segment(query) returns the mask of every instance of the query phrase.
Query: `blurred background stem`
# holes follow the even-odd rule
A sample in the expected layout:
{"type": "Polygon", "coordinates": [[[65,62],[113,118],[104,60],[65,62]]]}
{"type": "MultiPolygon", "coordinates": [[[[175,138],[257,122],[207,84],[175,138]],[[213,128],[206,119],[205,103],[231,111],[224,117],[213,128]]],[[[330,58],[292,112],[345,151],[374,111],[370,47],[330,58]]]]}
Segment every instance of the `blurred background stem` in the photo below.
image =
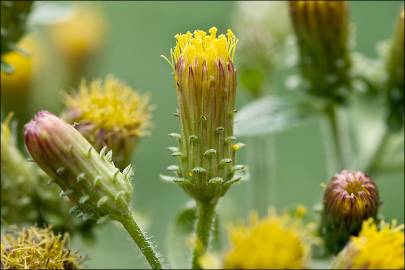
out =
{"type": "Polygon", "coordinates": [[[277,186],[274,171],[276,161],[274,148],[275,144],[275,139],[274,135],[268,135],[266,136],[256,136],[248,138],[247,149],[247,163],[249,167],[250,175],[250,189],[251,207],[262,216],[266,214],[269,206],[271,205],[275,205],[276,201],[276,194],[277,186]]]}
{"type": "Polygon", "coordinates": [[[325,143],[328,168],[328,177],[333,175],[338,172],[344,169],[349,169],[351,166],[349,157],[351,152],[350,148],[351,146],[348,128],[338,108],[335,104],[330,104],[324,111],[326,120],[325,123],[324,133],[323,134],[325,143]]]}

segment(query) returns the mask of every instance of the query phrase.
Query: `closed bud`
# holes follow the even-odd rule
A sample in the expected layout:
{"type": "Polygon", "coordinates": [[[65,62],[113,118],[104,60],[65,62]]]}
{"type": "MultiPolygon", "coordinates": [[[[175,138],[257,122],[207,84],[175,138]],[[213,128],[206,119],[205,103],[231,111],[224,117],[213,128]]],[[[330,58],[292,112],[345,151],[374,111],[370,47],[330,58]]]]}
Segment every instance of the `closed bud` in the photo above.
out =
{"type": "Polygon", "coordinates": [[[75,128],[47,111],[41,111],[25,127],[24,135],[27,148],[33,159],[62,189],[60,196],[67,196],[78,206],[71,211],[86,219],[98,219],[105,220],[106,215],[116,220],[120,216],[128,214],[130,201],[133,193],[133,188],[130,182],[130,169],[127,169],[125,174],[120,171],[109,158],[108,152],[105,147],[99,154],[75,128]]]}
{"type": "Polygon", "coordinates": [[[390,127],[394,129],[394,130],[403,127],[404,121],[404,76],[405,78],[404,71],[404,8],[402,8],[390,46],[389,52],[386,65],[387,79],[386,87],[388,103],[390,107],[389,122],[390,127]]]}
{"type": "Polygon", "coordinates": [[[375,224],[372,218],[363,223],[359,236],[353,236],[350,241],[342,251],[338,255],[332,264],[331,269],[404,269],[404,231],[403,233],[404,224],[398,225],[394,219],[391,224],[383,222],[379,224],[375,224]]]}
{"type": "Polygon", "coordinates": [[[322,1],[300,0],[298,1],[289,1],[290,5],[290,13],[297,40],[297,44],[299,51],[299,65],[303,81],[307,91],[312,95],[329,99],[338,102],[343,102],[350,88],[350,80],[349,71],[351,64],[348,48],[348,36],[349,32],[348,9],[345,1],[322,1]]]}
{"type": "Polygon", "coordinates": [[[351,235],[356,235],[360,230],[363,221],[371,217],[375,218],[377,214],[380,203],[378,190],[376,185],[369,176],[361,172],[353,172],[344,170],[333,177],[331,181],[327,186],[324,192],[321,229],[320,233],[324,240],[326,249],[331,252],[336,253],[341,250],[349,239],[351,235]]]}
{"type": "Polygon", "coordinates": [[[1,64],[1,70],[7,72],[11,72],[13,69],[13,67],[8,65],[7,62],[3,62],[3,54],[15,49],[17,41],[24,35],[26,28],[26,23],[27,19],[32,7],[33,1],[1,1],[1,57],[2,55],[1,64]]]}
{"type": "Polygon", "coordinates": [[[187,193],[198,201],[212,203],[217,201],[227,190],[231,184],[238,181],[241,177],[233,170],[236,162],[236,152],[239,147],[234,147],[236,142],[233,133],[233,127],[235,111],[236,81],[236,72],[233,61],[237,40],[230,29],[226,35],[217,36],[217,29],[213,26],[208,33],[198,30],[193,33],[179,34],[175,36],[177,41],[176,45],[171,51],[171,59],[170,63],[173,67],[177,98],[179,107],[178,112],[180,123],[179,151],[172,153],[179,161],[179,168],[173,180],[181,186],[187,193]]]}
{"type": "Polygon", "coordinates": [[[62,114],[62,118],[75,127],[93,146],[98,152],[105,146],[112,150],[114,154],[112,158],[114,162],[120,169],[124,169],[130,162],[135,148],[141,137],[148,135],[151,124],[150,120],[151,116],[150,114],[152,107],[149,102],[149,97],[146,95],[140,95],[129,86],[109,75],[104,82],[97,80],[90,83],[82,82],[77,93],[67,96],[65,100],[66,108],[62,114]]]}

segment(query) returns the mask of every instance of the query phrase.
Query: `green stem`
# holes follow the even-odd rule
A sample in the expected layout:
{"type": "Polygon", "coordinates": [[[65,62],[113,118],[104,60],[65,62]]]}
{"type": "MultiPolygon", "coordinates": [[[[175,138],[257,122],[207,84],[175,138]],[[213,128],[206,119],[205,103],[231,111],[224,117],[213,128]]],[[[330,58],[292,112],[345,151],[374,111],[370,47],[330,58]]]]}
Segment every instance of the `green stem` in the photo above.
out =
{"type": "Polygon", "coordinates": [[[329,170],[328,174],[330,176],[345,168],[345,154],[344,147],[348,147],[344,144],[348,143],[343,141],[343,136],[342,132],[337,113],[337,109],[335,105],[331,105],[326,108],[325,113],[326,118],[328,126],[328,132],[325,137],[325,140],[328,141],[326,147],[329,148],[327,155],[329,170]]]}
{"type": "Polygon", "coordinates": [[[250,195],[252,208],[260,214],[258,215],[266,215],[269,205],[275,205],[276,201],[276,184],[274,172],[275,165],[274,142],[274,136],[270,135],[268,136],[257,136],[250,139],[247,145],[247,162],[250,169],[250,195]]]}
{"type": "Polygon", "coordinates": [[[212,229],[214,221],[216,203],[205,203],[197,202],[197,217],[195,230],[196,238],[195,249],[194,247],[192,262],[192,269],[202,269],[201,264],[200,266],[199,260],[205,253],[208,249],[211,236],[212,229]]]}
{"type": "Polygon", "coordinates": [[[133,214],[129,212],[129,214],[122,217],[119,220],[124,227],[130,235],[150,265],[152,269],[163,269],[162,264],[159,259],[159,257],[152,245],[147,239],[144,233],[141,229],[136,222],[133,214]]]}

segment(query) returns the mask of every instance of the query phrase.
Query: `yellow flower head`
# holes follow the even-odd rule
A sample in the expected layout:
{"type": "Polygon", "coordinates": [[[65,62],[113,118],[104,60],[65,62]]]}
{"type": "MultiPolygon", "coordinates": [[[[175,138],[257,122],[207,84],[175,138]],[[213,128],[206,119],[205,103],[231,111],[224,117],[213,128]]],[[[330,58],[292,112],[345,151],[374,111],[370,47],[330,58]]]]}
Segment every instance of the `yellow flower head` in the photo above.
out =
{"type": "Polygon", "coordinates": [[[171,60],[165,59],[172,65],[177,98],[179,107],[177,114],[179,118],[181,131],[179,135],[178,148],[171,147],[172,156],[177,157],[181,165],[175,170],[171,170],[176,177],[165,177],[170,181],[174,180],[192,197],[198,201],[212,202],[222,197],[232,184],[238,182],[241,178],[242,171],[245,171],[243,166],[236,166],[236,152],[244,145],[236,142],[233,129],[234,117],[236,112],[235,105],[237,79],[233,61],[237,40],[230,29],[226,35],[217,35],[217,29],[213,27],[207,32],[197,30],[193,33],[180,34],[176,35],[176,45],[171,51],[171,60]]]}
{"type": "Polygon", "coordinates": [[[136,142],[139,138],[149,133],[152,106],[150,105],[148,96],[139,94],[130,87],[109,75],[103,83],[99,80],[94,81],[89,84],[83,81],[77,94],[67,96],[65,101],[66,109],[63,115],[64,119],[75,126],[98,151],[105,146],[112,149],[117,160],[113,160],[120,166],[127,166],[136,142]]]}
{"type": "Polygon", "coordinates": [[[273,211],[265,218],[260,221],[256,215],[252,215],[248,226],[239,225],[231,228],[230,233],[231,248],[226,255],[224,261],[224,269],[301,269],[306,267],[308,261],[310,248],[306,241],[306,233],[300,219],[294,218],[290,215],[286,213],[278,215],[273,211]]]}
{"type": "Polygon", "coordinates": [[[81,6],[75,9],[70,17],[63,21],[50,26],[49,33],[52,43],[62,55],[68,63],[74,68],[78,68],[100,49],[103,43],[105,37],[106,27],[104,18],[99,10],[94,7],[81,6]]]}
{"type": "Polygon", "coordinates": [[[21,40],[16,46],[26,52],[26,55],[18,51],[12,51],[5,54],[2,59],[14,68],[14,72],[7,74],[1,71],[1,91],[13,92],[26,93],[32,84],[32,80],[34,69],[37,68],[39,62],[40,56],[38,55],[39,51],[39,46],[38,41],[34,35],[28,35],[21,40]]]}
{"type": "Polygon", "coordinates": [[[111,76],[108,76],[104,83],[100,79],[87,84],[84,80],[81,84],[78,93],[74,95],[67,95],[65,102],[67,108],[75,114],[74,121],[79,124],[82,123],[91,123],[100,129],[119,132],[127,136],[142,136],[148,134],[150,126],[150,115],[151,107],[149,103],[149,97],[146,95],[140,95],[130,87],[111,76]]]}
{"type": "Polygon", "coordinates": [[[79,269],[81,263],[83,259],[80,255],[67,249],[68,241],[68,235],[55,235],[50,228],[42,229],[34,227],[30,227],[19,230],[13,229],[1,236],[1,260],[2,268],[7,269],[79,269]]]}
{"type": "Polygon", "coordinates": [[[351,240],[344,250],[338,255],[333,265],[333,269],[404,269],[404,233],[403,231],[404,225],[396,226],[396,222],[394,220],[391,225],[386,223],[382,222],[379,229],[371,218],[364,222],[359,236],[352,237],[351,240]]]}
{"type": "Polygon", "coordinates": [[[179,34],[175,35],[176,41],[176,45],[171,51],[171,63],[174,68],[181,64],[185,70],[189,70],[189,66],[195,69],[200,69],[204,66],[207,68],[209,73],[214,72],[214,68],[220,60],[223,65],[233,61],[237,40],[232,31],[229,28],[226,35],[222,34],[217,37],[217,27],[211,27],[207,34],[205,31],[195,30],[193,34],[190,31],[185,34],[179,34]]]}

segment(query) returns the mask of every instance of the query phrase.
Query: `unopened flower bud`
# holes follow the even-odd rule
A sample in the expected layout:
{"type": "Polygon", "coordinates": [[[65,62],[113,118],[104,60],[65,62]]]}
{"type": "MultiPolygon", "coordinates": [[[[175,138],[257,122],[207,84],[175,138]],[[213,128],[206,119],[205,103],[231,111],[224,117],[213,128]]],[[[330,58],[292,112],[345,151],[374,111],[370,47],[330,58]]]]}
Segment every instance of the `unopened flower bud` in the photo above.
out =
{"type": "Polygon", "coordinates": [[[180,119],[181,134],[171,134],[179,141],[179,147],[170,147],[173,156],[177,157],[179,161],[179,166],[169,166],[170,170],[175,172],[176,178],[167,178],[177,183],[192,197],[201,202],[214,203],[227,191],[231,184],[236,182],[242,178],[237,172],[243,171],[243,167],[236,165],[236,152],[243,144],[236,144],[236,139],[233,135],[233,127],[235,111],[236,81],[236,72],[233,61],[237,40],[230,29],[226,35],[217,36],[217,29],[213,26],[208,33],[198,30],[193,33],[180,34],[176,35],[176,45],[171,51],[171,61],[169,61],[173,68],[175,85],[179,108],[177,114],[180,119]]]}
{"type": "Polygon", "coordinates": [[[380,203],[378,190],[376,185],[368,175],[361,172],[353,172],[344,170],[334,176],[326,188],[323,199],[323,208],[321,229],[320,233],[324,240],[326,249],[331,252],[336,253],[341,250],[349,239],[351,235],[356,235],[360,230],[363,221],[371,217],[375,218],[377,214],[380,203]]]}
{"type": "Polygon", "coordinates": [[[128,214],[129,206],[133,191],[130,181],[132,171],[130,165],[122,172],[112,163],[112,152],[104,148],[98,153],[82,135],[74,128],[49,112],[43,111],[37,114],[25,127],[24,135],[27,148],[35,162],[62,188],[61,196],[67,196],[78,206],[71,211],[76,212],[85,219],[91,218],[96,219],[100,222],[104,221],[108,216],[115,219],[128,214]]]}
{"type": "Polygon", "coordinates": [[[104,82],[97,80],[89,84],[83,81],[77,93],[66,97],[65,103],[67,107],[61,117],[75,127],[93,146],[98,151],[106,146],[113,151],[113,160],[117,167],[122,169],[130,163],[135,148],[140,138],[148,134],[151,124],[150,120],[151,116],[150,114],[152,107],[149,102],[149,97],[146,95],[140,95],[129,86],[110,76],[108,76],[104,82]]]}
{"type": "Polygon", "coordinates": [[[347,5],[345,1],[322,1],[301,0],[297,1],[289,1],[290,5],[290,12],[297,40],[297,44],[299,51],[299,65],[304,84],[309,94],[340,102],[344,101],[345,97],[348,93],[350,86],[349,70],[351,65],[348,49],[348,36],[349,32],[348,11],[347,5]]]}
{"type": "Polygon", "coordinates": [[[350,241],[342,251],[338,255],[332,265],[331,269],[404,269],[404,231],[403,233],[404,224],[397,225],[395,220],[390,224],[382,222],[378,225],[374,223],[373,218],[363,222],[362,228],[358,236],[353,236],[350,241]]]}
{"type": "Polygon", "coordinates": [[[395,31],[391,43],[386,65],[387,79],[386,87],[387,95],[388,102],[390,107],[389,122],[390,127],[394,129],[398,129],[403,127],[404,121],[404,76],[405,78],[404,71],[404,8],[402,8],[399,17],[395,31]]]}

